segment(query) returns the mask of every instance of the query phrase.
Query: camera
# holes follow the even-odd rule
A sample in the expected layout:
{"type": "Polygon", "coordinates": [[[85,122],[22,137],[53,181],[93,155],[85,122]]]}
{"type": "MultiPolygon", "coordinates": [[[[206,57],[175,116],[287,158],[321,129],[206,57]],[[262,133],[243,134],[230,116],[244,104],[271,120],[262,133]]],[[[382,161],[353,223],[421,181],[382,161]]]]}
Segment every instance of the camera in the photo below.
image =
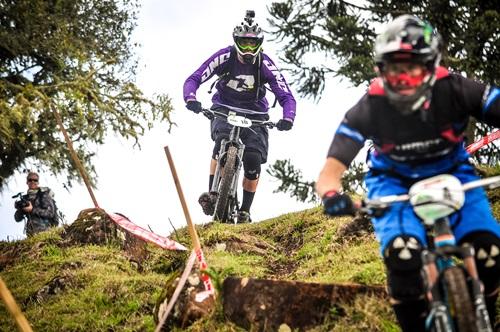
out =
{"type": "Polygon", "coordinates": [[[20,199],[15,201],[14,203],[15,209],[22,209],[30,204],[30,202],[27,197],[27,195],[23,195],[23,193],[21,192],[11,197],[14,199],[19,197],[20,199]]]}
{"type": "Polygon", "coordinates": [[[251,10],[247,10],[246,13],[244,20],[249,24],[251,25],[252,24],[255,17],[255,11],[251,10]]]}

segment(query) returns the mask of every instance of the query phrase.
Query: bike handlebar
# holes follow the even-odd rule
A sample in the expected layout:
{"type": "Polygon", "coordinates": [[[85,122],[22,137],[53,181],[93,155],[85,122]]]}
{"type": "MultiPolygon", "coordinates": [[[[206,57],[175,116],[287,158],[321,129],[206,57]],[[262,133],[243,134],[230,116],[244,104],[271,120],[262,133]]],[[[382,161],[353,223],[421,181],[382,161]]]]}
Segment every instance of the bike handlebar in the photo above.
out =
{"type": "MultiPolygon", "coordinates": [[[[394,203],[403,202],[409,201],[411,197],[409,194],[404,194],[400,195],[390,195],[377,198],[372,200],[368,199],[363,199],[362,204],[360,210],[369,213],[373,213],[373,210],[381,210],[387,208],[394,203]]],[[[463,184],[461,189],[465,192],[466,191],[480,187],[485,187],[489,189],[495,188],[500,186],[500,176],[496,176],[487,178],[480,179],[463,184]]]]}
{"type": "MultiPolygon", "coordinates": [[[[202,114],[206,117],[211,120],[215,117],[223,118],[227,118],[228,116],[229,115],[223,112],[220,112],[208,109],[202,109],[202,114]]],[[[257,120],[249,118],[248,118],[246,118],[252,122],[252,126],[264,126],[270,129],[272,129],[276,127],[276,123],[272,122],[273,121],[257,120]]],[[[237,114],[241,114],[243,113],[239,113],[237,114]]]]}

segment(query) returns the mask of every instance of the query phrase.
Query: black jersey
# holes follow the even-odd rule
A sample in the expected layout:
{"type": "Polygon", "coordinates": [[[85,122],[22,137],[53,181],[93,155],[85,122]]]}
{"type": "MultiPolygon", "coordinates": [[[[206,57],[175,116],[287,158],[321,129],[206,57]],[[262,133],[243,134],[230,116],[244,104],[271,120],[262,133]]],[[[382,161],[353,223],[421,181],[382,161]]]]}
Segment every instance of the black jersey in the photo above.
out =
{"type": "Polygon", "coordinates": [[[372,140],[374,147],[374,153],[382,155],[395,162],[416,165],[438,160],[457,150],[457,146],[463,146],[464,132],[468,124],[469,116],[473,116],[479,121],[495,126],[500,126],[500,89],[477,82],[449,72],[444,67],[438,67],[436,73],[436,81],[432,89],[432,96],[429,104],[423,110],[404,115],[397,111],[390,103],[386,95],[380,78],[374,79],[367,92],[354,107],[347,112],[335,135],[327,156],[337,159],[348,166],[364,144],[365,140],[372,140]]]}

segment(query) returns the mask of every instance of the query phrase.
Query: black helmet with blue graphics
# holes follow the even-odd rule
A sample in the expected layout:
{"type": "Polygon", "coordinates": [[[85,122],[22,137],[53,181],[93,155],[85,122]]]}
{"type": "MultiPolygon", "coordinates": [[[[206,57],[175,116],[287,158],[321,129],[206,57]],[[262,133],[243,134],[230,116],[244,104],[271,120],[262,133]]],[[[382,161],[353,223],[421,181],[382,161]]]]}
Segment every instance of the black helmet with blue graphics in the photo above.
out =
{"type": "Polygon", "coordinates": [[[384,83],[385,90],[389,99],[398,109],[404,113],[410,113],[419,109],[425,102],[430,100],[430,91],[435,81],[435,71],[439,64],[441,57],[441,38],[438,32],[428,23],[412,15],[401,15],[388,24],[384,30],[377,38],[375,42],[374,53],[374,59],[384,83]],[[399,62],[407,62],[422,65],[426,70],[426,74],[419,78],[413,78],[412,83],[418,87],[415,92],[410,95],[403,95],[394,90],[393,85],[386,75],[388,65],[399,62]]]}
{"type": "Polygon", "coordinates": [[[264,38],[262,29],[258,24],[254,22],[255,14],[254,10],[247,10],[246,15],[243,22],[235,27],[233,33],[233,38],[235,43],[235,47],[238,53],[245,63],[254,63],[258,55],[261,51],[264,38]]]}

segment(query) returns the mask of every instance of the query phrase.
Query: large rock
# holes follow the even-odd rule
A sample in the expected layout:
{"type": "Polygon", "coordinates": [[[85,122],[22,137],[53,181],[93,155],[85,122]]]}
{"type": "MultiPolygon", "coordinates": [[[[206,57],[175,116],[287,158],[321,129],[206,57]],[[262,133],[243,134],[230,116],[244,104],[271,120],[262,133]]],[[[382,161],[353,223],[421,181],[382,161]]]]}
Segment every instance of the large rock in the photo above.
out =
{"type": "Polygon", "coordinates": [[[331,308],[338,307],[342,304],[351,303],[358,295],[371,294],[379,296],[387,296],[384,287],[374,287],[359,285],[349,285],[327,284],[274,280],[266,280],[243,278],[226,278],[223,285],[223,306],[226,317],[238,325],[248,330],[257,331],[277,331],[281,329],[304,330],[321,324],[331,308]]]}

